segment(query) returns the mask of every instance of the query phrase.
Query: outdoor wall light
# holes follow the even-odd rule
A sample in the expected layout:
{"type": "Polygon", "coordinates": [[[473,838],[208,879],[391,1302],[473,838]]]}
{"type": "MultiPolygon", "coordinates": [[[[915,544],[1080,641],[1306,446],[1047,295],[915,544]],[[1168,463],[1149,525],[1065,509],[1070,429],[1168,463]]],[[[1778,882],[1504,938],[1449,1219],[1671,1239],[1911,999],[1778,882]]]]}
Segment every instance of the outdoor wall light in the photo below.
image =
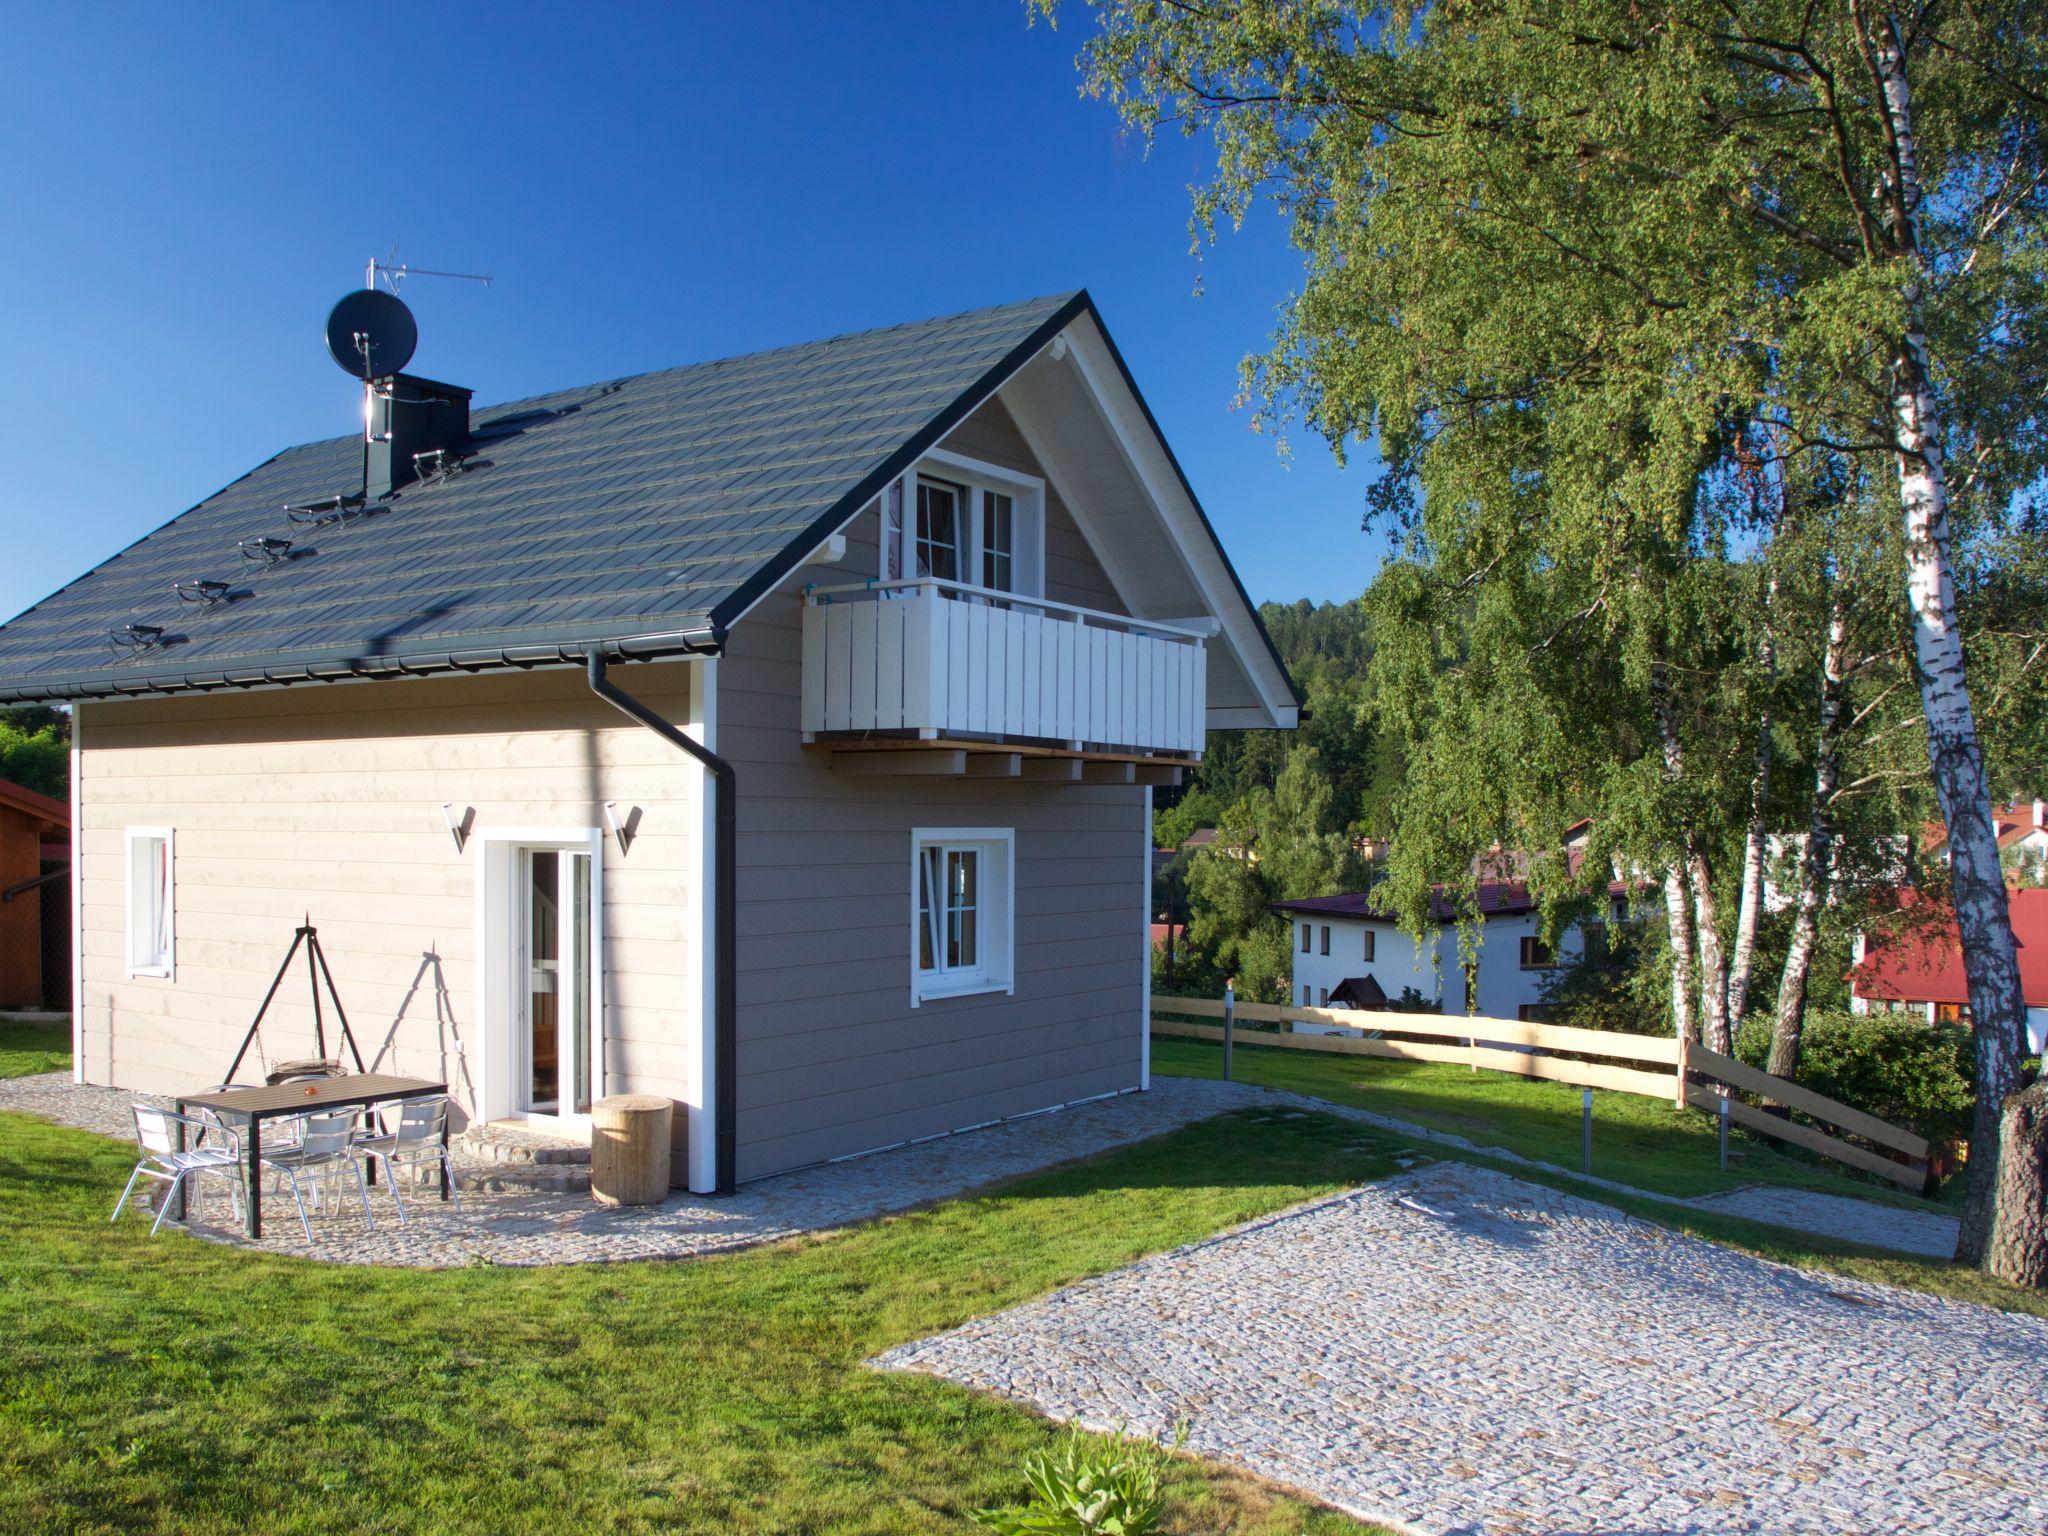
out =
{"type": "Polygon", "coordinates": [[[642,818],[642,810],[639,806],[632,807],[625,816],[621,818],[617,801],[605,801],[602,808],[607,829],[616,840],[622,855],[628,852],[642,818]]]}
{"type": "Polygon", "coordinates": [[[458,818],[451,803],[442,803],[441,810],[444,823],[453,840],[458,853],[462,852],[473,827],[476,814],[473,807],[466,807],[458,818]]]}

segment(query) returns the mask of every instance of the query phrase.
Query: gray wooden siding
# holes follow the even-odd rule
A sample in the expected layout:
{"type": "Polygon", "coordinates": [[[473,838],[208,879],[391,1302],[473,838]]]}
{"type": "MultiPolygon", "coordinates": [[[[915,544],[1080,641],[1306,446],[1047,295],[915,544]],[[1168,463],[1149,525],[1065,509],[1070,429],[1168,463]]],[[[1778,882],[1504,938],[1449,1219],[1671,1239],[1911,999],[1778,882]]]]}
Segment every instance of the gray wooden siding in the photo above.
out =
{"type": "MultiPolygon", "coordinates": [[[[1048,484],[1046,491],[1046,589],[1044,597],[1117,614],[1128,612],[1056,489],[1048,484]]],[[[944,445],[953,451],[1022,472],[1043,477],[1044,472],[999,398],[986,403],[955,430],[944,445]]],[[[861,574],[875,569],[871,554],[861,574]]]]}
{"type": "MultiPolygon", "coordinates": [[[[843,566],[807,568],[734,628],[718,672],[718,746],[739,771],[739,1175],[742,1179],[1138,1085],[1141,1065],[1144,888],[1143,790],[959,780],[851,778],[831,771],[828,753],[800,744],[800,588],[868,577],[876,571],[875,519],[863,516],[851,529],[843,566]],[[910,1004],[910,833],[916,826],[1014,827],[1016,992],[910,1004]]],[[[1048,487],[1048,597],[1112,611],[1123,609],[1071,518],[1048,487]]],[[[1042,474],[1001,405],[985,406],[947,441],[954,451],[1042,474]]]]}

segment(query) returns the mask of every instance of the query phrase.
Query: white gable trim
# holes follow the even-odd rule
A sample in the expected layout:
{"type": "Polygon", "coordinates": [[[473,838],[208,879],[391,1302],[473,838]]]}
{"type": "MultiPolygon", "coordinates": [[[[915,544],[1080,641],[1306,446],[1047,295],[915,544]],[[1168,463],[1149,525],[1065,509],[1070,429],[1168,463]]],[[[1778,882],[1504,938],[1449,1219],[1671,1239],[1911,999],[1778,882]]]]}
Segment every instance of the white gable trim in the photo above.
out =
{"type": "MultiPolygon", "coordinates": [[[[1228,723],[1292,728],[1298,724],[1298,709],[1288,680],[1273,660],[1246,600],[1242,599],[1215,538],[1182,487],[1180,477],[1139,402],[1121,382],[1121,371],[1092,315],[1082,315],[1064,332],[1066,360],[1084,384],[1093,405],[1159,520],[1173,536],[1173,547],[1208,609],[1223,625],[1223,637],[1271,718],[1228,723]]],[[[1225,711],[1211,710],[1211,723],[1220,725],[1225,711]]]]}

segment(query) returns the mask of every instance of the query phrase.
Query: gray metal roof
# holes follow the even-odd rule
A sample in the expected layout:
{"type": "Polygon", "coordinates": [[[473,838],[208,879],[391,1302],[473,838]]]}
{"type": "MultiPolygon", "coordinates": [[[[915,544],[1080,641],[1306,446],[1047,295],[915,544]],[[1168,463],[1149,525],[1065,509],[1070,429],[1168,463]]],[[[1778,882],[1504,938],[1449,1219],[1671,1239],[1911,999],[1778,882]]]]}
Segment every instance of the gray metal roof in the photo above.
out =
{"type": "Polygon", "coordinates": [[[450,480],[408,486],[372,515],[313,530],[287,520],[283,506],[359,487],[361,440],[356,435],[290,448],[0,628],[0,702],[565,660],[596,644],[616,655],[656,655],[714,644],[726,625],[970,411],[1003,378],[1091,303],[1077,292],[577,388],[475,412],[472,468],[450,480]],[[265,534],[294,540],[291,559],[261,567],[242,560],[236,542],[265,534]],[[172,583],[198,579],[232,582],[234,600],[212,606],[179,601],[172,583]],[[138,653],[118,652],[108,633],[130,623],[162,625],[165,643],[138,653]]]}

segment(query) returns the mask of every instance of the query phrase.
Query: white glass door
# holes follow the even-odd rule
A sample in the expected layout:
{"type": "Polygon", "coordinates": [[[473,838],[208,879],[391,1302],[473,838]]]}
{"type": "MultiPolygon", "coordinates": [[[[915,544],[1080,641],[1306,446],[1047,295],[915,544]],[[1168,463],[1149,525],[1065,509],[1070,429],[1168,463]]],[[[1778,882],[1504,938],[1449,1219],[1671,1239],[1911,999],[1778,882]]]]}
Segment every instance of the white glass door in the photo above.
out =
{"type": "Polygon", "coordinates": [[[524,848],[518,854],[520,973],[518,1034],[522,1057],[520,1080],[521,1108],[529,1113],[565,1117],[587,1115],[599,1073],[596,1036],[591,1015],[591,857],[586,851],[563,848],[524,848]]]}

